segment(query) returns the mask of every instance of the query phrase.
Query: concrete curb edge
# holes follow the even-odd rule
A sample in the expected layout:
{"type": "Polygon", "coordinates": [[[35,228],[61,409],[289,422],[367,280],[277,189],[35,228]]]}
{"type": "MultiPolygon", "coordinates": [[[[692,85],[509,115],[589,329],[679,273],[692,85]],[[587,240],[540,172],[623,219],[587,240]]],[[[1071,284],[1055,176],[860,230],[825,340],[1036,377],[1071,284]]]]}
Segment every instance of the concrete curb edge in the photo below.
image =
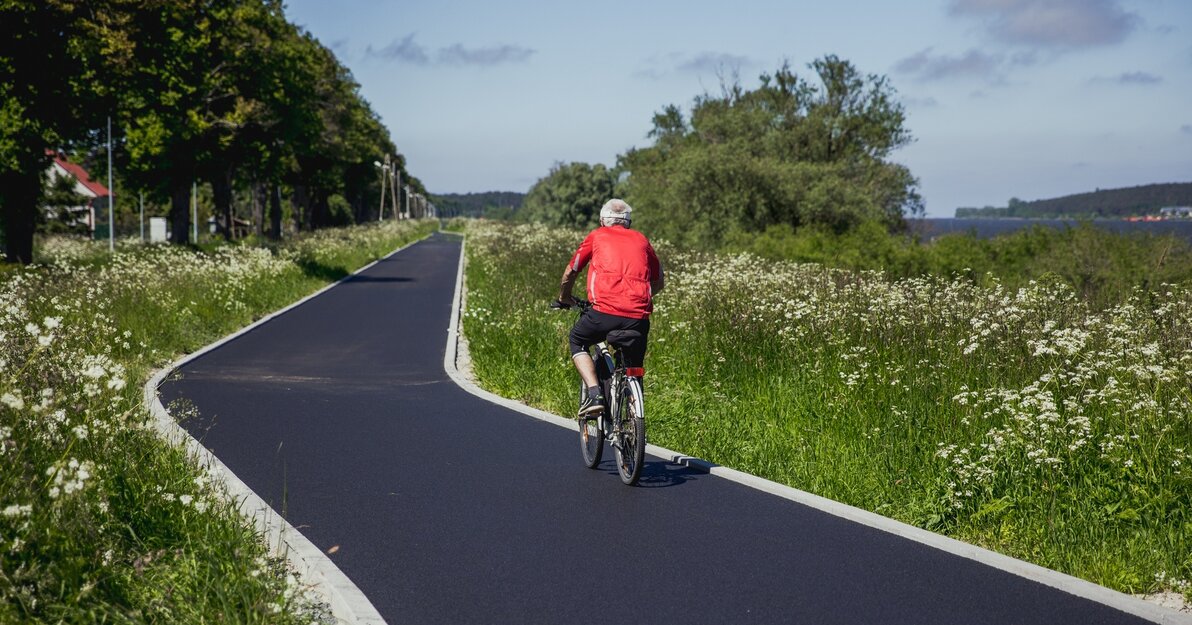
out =
{"type": "Polygon", "coordinates": [[[338,624],[384,625],[385,621],[362,591],[336,566],[332,560],[275,511],[212,453],[180,426],[161,403],[157,390],[161,383],[178,368],[290,311],[354,277],[364,271],[417,243],[426,240],[429,236],[409,243],[313,293],[175,361],[156,371],[143,388],[144,404],[151,414],[151,426],[168,442],[183,446],[189,456],[196,459],[200,466],[208,468],[224,486],[228,495],[239,502],[239,510],[262,534],[270,550],[276,555],[285,558],[304,584],[309,585],[329,606],[338,624]]]}
{"type": "MultiPolygon", "coordinates": [[[[646,450],[650,455],[814,508],[823,512],[914,541],[939,550],[989,566],[1162,625],[1192,625],[1192,617],[1082,579],[1020,560],[804,491],[648,443],[646,450]]],[[[466,236],[461,250],[444,363],[445,371],[461,388],[478,397],[534,418],[578,432],[576,420],[561,417],[494,394],[481,388],[463,375],[457,368],[456,361],[461,339],[461,305],[465,286],[466,236]]]]}

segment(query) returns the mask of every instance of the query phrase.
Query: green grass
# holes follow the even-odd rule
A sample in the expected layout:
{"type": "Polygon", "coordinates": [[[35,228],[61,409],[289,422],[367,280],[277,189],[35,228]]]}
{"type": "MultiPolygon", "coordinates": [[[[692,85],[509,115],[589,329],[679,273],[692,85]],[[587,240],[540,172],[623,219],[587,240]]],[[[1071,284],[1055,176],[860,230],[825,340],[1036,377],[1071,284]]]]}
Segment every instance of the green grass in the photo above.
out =
{"type": "MultiPolygon", "coordinates": [[[[659,254],[668,270],[668,289],[657,298],[647,359],[648,431],[655,443],[952,536],[1127,592],[1189,591],[1192,569],[1192,333],[1192,291],[1187,284],[1137,292],[1114,306],[1094,306],[1055,276],[1009,288],[991,276],[978,286],[970,280],[928,277],[894,280],[881,274],[680,250],[658,242],[659,254]]],[[[487,389],[564,415],[573,412],[575,374],[566,356],[566,334],[575,316],[549,311],[560,271],[584,233],[535,227],[475,223],[468,232],[468,308],[463,321],[476,374],[487,389]]]]}
{"type": "Polygon", "coordinates": [[[125,244],[111,257],[104,246],[51,238],[42,245],[41,266],[0,272],[0,486],[0,623],[309,623],[321,615],[308,600],[302,582],[289,576],[281,562],[271,559],[261,538],[230,501],[181,449],[165,444],[149,426],[140,391],[151,370],[230,332],[435,229],[435,222],[389,224],[322,231],[269,248],[221,244],[200,249],[125,244]]]}
{"type": "Polygon", "coordinates": [[[883,225],[871,221],[842,234],[807,227],[796,231],[788,225],[773,226],[761,233],[737,233],[725,244],[728,251],[753,253],[768,259],[818,263],[826,266],[854,270],[879,270],[893,278],[909,278],[923,275],[962,276],[972,281],[988,283],[992,279],[1012,288],[1026,286],[1030,281],[1055,276],[1063,280],[1094,308],[1105,308],[1126,300],[1137,286],[1153,286],[1165,283],[1185,283],[1192,279],[1192,245],[1175,234],[1159,235],[1141,232],[1128,234],[1109,232],[1087,221],[1070,228],[1051,228],[1039,225],[990,238],[980,238],[974,233],[950,233],[925,243],[907,235],[891,235],[883,225]]]}

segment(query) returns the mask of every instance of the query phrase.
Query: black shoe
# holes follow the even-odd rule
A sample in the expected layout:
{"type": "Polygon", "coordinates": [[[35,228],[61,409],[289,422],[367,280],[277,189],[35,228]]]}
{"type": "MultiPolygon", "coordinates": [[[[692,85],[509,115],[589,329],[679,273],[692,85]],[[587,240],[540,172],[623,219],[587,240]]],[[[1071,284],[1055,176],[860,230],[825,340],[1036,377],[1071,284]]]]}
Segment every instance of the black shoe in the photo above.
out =
{"type": "Polygon", "coordinates": [[[600,414],[604,411],[604,400],[603,396],[595,396],[588,395],[581,404],[577,413],[581,417],[596,416],[600,414]]]}

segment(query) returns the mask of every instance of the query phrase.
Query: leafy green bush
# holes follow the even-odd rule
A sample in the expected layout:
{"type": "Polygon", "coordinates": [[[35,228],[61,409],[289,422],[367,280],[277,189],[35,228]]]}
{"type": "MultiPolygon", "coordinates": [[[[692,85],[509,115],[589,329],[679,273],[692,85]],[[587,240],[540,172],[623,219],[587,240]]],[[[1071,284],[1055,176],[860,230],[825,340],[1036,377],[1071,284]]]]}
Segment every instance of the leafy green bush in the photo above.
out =
{"type": "Polygon", "coordinates": [[[815,78],[808,80],[785,64],[772,74],[762,74],[758,88],[749,91],[738,84],[722,84],[722,94],[698,96],[688,117],[672,105],[653,117],[653,146],[629,151],[618,158],[618,166],[629,174],[623,185],[627,200],[641,211],[640,228],[688,245],[718,246],[734,231],[757,232],[783,223],[795,227],[815,226],[842,233],[865,221],[879,221],[894,231],[902,226],[904,214],[922,211],[915,180],[907,168],[889,160],[890,153],[912,141],[903,109],[886,77],[862,74],[849,62],[830,55],[808,64],[815,78]]]}

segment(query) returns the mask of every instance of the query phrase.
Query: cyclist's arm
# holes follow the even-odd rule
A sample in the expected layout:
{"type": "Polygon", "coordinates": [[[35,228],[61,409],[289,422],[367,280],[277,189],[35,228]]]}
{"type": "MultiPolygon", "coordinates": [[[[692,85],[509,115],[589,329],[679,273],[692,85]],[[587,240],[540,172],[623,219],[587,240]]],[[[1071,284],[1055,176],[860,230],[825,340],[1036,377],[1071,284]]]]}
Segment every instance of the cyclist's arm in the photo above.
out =
{"type": "Polygon", "coordinates": [[[653,297],[662,291],[665,286],[665,276],[660,262],[655,251],[651,245],[647,244],[647,259],[650,278],[651,296],[653,297]]]}
{"type": "Polygon", "coordinates": [[[561,280],[559,301],[565,304],[571,305],[575,303],[572,291],[579,274],[591,259],[592,251],[592,233],[589,233],[569,262],[564,272],[561,280]]]}
{"type": "Polygon", "coordinates": [[[574,269],[572,263],[569,262],[561,278],[559,301],[565,304],[570,305],[576,303],[572,294],[574,285],[579,274],[578,270],[574,269]]]}

